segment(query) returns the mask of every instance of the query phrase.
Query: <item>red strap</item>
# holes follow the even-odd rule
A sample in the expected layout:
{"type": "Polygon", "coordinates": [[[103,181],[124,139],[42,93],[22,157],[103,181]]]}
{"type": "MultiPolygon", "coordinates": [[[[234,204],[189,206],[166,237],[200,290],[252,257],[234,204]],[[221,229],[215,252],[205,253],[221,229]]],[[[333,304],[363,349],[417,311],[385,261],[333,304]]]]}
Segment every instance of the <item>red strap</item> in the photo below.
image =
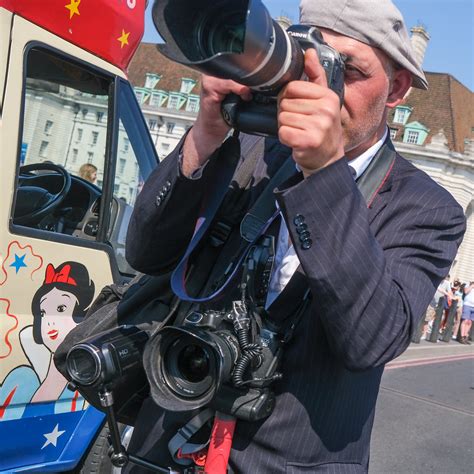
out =
{"type": "Polygon", "coordinates": [[[236,422],[235,418],[218,413],[216,413],[212,430],[204,471],[207,474],[226,474],[232,444],[232,440],[236,422]]]}

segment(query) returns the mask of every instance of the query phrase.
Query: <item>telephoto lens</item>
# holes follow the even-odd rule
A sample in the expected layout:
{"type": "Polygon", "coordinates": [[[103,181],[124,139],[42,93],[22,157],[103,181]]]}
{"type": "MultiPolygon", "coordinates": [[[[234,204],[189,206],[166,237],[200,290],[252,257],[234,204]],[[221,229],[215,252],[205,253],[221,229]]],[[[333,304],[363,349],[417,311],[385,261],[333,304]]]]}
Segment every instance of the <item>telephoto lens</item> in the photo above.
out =
{"type": "Polygon", "coordinates": [[[301,48],[293,37],[286,34],[282,26],[272,19],[266,8],[260,0],[156,0],[154,4],[152,14],[155,27],[166,43],[159,47],[160,51],[171,60],[178,62],[209,75],[226,79],[232,79],[257,91],[273,92],[278,90],[289,81],[301,78],[304,70],[304,56],[301,48]]]}

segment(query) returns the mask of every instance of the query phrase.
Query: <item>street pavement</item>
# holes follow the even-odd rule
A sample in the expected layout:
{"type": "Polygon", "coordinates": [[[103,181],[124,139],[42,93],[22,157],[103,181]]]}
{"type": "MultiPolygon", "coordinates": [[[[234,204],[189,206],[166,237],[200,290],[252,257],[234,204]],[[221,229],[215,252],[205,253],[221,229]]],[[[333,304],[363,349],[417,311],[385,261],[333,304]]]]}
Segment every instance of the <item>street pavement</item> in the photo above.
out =
{"type": "Polygon", "coordinates": [[[412,344],[404,354],[386,366],[379,395],[372,438],[369,474],[428,473],[445,474],[474,473],[474,346],[461,345],[457,341],[432,343],[423,341],[419,344],[412,344]]]}

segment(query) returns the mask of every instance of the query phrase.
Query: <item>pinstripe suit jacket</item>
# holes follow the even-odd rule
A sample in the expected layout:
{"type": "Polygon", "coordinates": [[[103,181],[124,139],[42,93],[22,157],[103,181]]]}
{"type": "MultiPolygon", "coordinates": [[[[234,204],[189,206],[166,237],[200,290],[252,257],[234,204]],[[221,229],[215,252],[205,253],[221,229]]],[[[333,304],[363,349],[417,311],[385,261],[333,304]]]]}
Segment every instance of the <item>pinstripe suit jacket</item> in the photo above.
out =
{"type": "MultiPolygon", "coordinates": [[[[274,412],[267,420],[255,423],[238,421],[230,461],[232,471],[242,473],[365,473],[368,467],[370,437],[379,385],[384,365],[405,350],[441,279],[447,274],[465,230],[464,213],[451,195],[418,169],[397,154],[392,171],[369,209],[355,184],[346,160],[342,159],[304,180],[297,173],[275,191],[301,264],[287,287],[270,308],[270,314],[276,316],[290,310],[300,295],[301,281],[310,286],[313,299],[284,355],[283,380],[276,385],[277,401],[274,412]],[[297,214],[304,217],[313,245],[305,251],[301,246],[294,219],[297,214]]],[[[189,242],[202,197],[210,181],[216,179],[213,164],[219,151],[212,157],[200,180],[189,180],[179,175],[178,148],[162,162],[147,182],[137,201],[128,234],[127,256],[132,266],[143,272],[155,274],[172,267],[189,242]]],[[[131,446],[131,450],[170,466],[166,443],[182,422],[176,423],[176,415],[162,412],[149,400],[143,407],[131,446]]],[[[270,177],[289,154],[289,150],[274,140],[266,139],[262,155],[256,166],[247,196],[249,206],[261,192],[270,177]]],[[[245,136],[244,141],[263,139],[245,136]]]]}

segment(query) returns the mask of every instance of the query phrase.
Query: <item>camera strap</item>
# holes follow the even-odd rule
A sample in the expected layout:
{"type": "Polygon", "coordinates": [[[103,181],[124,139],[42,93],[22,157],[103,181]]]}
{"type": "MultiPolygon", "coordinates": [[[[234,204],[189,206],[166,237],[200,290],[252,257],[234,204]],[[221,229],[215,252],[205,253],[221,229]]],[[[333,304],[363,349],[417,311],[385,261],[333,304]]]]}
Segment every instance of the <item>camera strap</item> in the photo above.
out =
{"type": "Polygon", "coordinates": [[[172,437],[168,444],[168,449],[176,463],[186,466],[197,464],[196,462],[200,456],[200,453],[209,445],[209,440],[205,443],[200,444],[190,443],[189,441],[194,434],[195,434],[213,418],[215,414],[215,410],[207,408],[197,414],[172,437]]]}
{"type": "MultiPolygon", "coordinates": [[[[217,196],[218,193],[225,194],[232,176],[229,177],[224,187],[224,179],[220,180],[220,186],[213,189],[209,193],[215,196],[208,196],[208,202],[214,205],[204,207],[203,215],[199,217],[194,234],[183,257],[175,269],[171,277],[171,286],[173,291],[181,300],[196,303],[202,303],[211,301],[221,294],[232,280],[244,259],[247,252],[256,242],[261,235],[266,231],[273,221],[279,214],[279,210],[275,210],[274,201],[270,209],[266,204],[260,207],[266,211],[270,210],[270,214],[263,222],[263,212],[257,213],[258,217],[252,221],[253,229],[253,233],[248,232],[248,237],[239,248],[238,257],[231,269],[225,272],[226,276],[225,281],[216,289],[206,296],[197,297],[193,297],[188,294],[185,287],[185,279],[188,259],[196,248],[208,229],[222,201],[223,196],[217,196]]],[[[289,156],[277,173],[272,177],[266,187],[264,192],[257,202],[254,207],[264,199],[268,202],[268,194],[272,195],[272,190],[279,184],[295,173],[295,165],[293,159],[289,156]]],[[[258,156],[262,156],[263,150],[259,150],[258,156]]],[[[227,176],[229,175],[229,170],[227,169],[227,176]]]]}
{"type": "Polygon", "coordinates": [[[387,137],[385,142],[376,154],[365,171],[356,181],[359,190],[366,202],[369,209],[372,205],[376,196],[388,178],[392,170],[396,156],[396,151],[390,139],[387,137]]]}

